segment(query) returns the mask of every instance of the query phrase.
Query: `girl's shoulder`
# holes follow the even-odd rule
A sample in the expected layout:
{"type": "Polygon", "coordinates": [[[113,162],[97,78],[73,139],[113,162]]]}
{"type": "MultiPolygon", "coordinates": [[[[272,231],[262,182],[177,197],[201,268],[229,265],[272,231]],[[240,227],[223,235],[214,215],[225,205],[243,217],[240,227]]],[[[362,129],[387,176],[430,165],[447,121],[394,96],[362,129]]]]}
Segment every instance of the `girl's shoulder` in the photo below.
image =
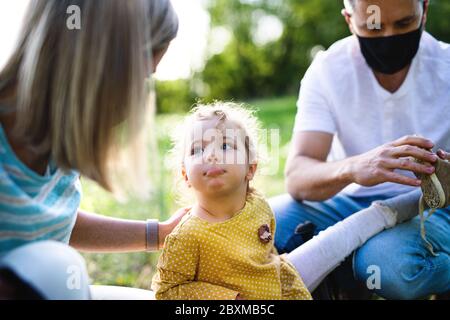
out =
{"type": "Polygon", "coordinates": [[[191,211],[189,211],[181,220],[178,225],[174,228],[170,235],[172,238],[176,238],[191,239],[202,230],[202,227],[198,220],[194,218],[194,217],[191,211]]]}
{"type": "Polygon", "coordinates": [[[253,190],[249,195],[247,200],[251,207],[255,208],[258,212],[272,216],[273,212],[269,204],[265,195],[260,192],[256,190],[253,190]]]}
{"type": "Polygon", "coordinates": [[[164,253],[192,253],[192,254],[199,251],[196,251],[200,248],[201,238],[206,231],[203,226],[201,226],[188,212],[183,218],[180,222],[166,238],[164,245],[164,253]]]}
{"type": "Polygon", "coordinates": [[[247,199],[248,201],[252,201],[261,203],[263,202],[267,203],[266,197],[261,191],[254,189],[252,189],[248,194],[247,199]]]}

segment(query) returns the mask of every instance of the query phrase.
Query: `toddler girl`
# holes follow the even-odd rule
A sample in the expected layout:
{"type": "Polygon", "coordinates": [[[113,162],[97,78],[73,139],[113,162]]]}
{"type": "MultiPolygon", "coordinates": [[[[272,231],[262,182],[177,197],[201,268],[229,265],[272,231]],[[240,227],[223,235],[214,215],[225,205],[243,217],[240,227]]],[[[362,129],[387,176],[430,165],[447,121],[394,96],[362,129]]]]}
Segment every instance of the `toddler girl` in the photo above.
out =
{"type": "Polygon", "coordinates": [[[192,190],[196,201],[191,210],[166,239],[163,252],[160,257],[152,286],[157,299],[223,299],[311,299],[311,292],[328,273],[371,236],[417,213],[417,206],[409,208],[410,198],[421,195],[408,195],[409,199],[396,198],[384,203],[377,203],[326,230],[289,254],[278,255],[274,245],[275,221],[273,213],[263,196],[249,185],[257,169],[257,138],[258,122],[249,110],[232,103],[216,103],[212,105],[201,105],[193,110],[181,131],[185,135],[175,141],[175,153],[180,156],[181,173],[187,186],[192,190]]]}

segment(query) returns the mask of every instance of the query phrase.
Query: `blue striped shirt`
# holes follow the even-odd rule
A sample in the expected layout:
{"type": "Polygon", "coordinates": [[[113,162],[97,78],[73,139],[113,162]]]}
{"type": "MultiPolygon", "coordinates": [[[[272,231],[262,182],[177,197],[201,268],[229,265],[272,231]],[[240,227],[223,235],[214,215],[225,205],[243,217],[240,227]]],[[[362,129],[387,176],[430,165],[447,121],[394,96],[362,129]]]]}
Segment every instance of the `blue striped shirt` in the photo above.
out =
{"type": "Polygon", "coordinates": [[[73,171],[66,172],[58,168],[51,162],[47,168],[47,172],[43,177],[30,169],[18,159],[8,142],[4,131],[0,123],[0,257],[17,247],[31,242],[43,240],[53,240],[68,243],[76,220],[76,214],[79,207],[81,196],[81,189],[78,172],[73,171]]]}

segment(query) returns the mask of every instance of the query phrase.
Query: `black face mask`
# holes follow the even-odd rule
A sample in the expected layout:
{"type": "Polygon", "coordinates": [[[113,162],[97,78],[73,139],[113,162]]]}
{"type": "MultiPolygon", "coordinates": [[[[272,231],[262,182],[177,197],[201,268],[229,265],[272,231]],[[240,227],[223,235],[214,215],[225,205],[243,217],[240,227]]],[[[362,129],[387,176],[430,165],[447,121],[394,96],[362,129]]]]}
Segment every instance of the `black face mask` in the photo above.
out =
{"type": "Polygon", "coordinates": [[[368,65],[374,70],[386,74],[393,74],[401,70],[411,63],[418,51],[422,32],[422,24],[417,30],[404,34],[385,37],[363,37],[357,36],[360,44],[361,51],[368,65]]]}

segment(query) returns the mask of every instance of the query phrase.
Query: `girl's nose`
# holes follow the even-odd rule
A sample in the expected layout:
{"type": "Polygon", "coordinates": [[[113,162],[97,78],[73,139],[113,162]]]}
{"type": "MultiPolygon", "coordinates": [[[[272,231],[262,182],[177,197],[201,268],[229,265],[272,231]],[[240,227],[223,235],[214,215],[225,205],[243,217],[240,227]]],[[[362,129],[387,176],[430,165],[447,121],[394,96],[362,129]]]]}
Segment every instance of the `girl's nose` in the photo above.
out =
{"type": "Polygon", "coordinates": [[[221,160],[220,151],[218,147],[212,147],[208,148],[206,155],[206,159],[207,163],[219,163],[221,160]]]}
{"type": "Polygon", "coordinates": [[[219,160],[215,151],[211,152],[207,155],[207,162],[209,163],[218,162],[218,160],[219,160]]]}

